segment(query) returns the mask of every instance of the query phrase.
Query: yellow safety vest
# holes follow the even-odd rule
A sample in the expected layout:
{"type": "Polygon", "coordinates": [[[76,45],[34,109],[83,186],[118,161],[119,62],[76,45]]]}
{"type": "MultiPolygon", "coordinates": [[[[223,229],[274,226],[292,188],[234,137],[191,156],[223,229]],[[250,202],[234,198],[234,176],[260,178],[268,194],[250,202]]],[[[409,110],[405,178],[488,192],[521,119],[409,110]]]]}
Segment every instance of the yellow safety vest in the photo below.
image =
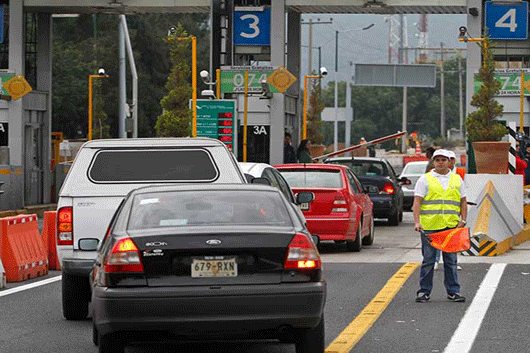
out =
{"type": "Polygon", "coordinates": [[[451,173],[450,175],[448,187],[444,190],[438,179],[430,172],[425,174],[428,184],[428,192],[425,196],[421,204],[420,211],[420,224],[424,230],[437,230],[456,227],[459,221],[460,215],[460,209],[461,197],[460,193],[461,179],[457,174],[451,173]]]}

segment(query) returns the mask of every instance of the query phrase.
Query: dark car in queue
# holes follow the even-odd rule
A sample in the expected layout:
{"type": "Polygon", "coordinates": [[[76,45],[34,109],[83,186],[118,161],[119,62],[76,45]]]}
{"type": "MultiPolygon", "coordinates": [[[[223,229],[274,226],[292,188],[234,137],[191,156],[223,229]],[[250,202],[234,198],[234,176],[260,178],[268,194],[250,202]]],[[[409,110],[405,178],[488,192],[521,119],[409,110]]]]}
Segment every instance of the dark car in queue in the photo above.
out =
{"type": "MultiPolygon", "coordinates": [[[[123,353],[128,342],[156,339],[166,341],[194,338],[274,339],[295,344],[297,353],[324,353],[324,307],[326,295],[326,284],[322,276],[321,259],[313,239],[287,200],[277,188],[265,185],[239,184],[211,184],[147,187],[131,191],[116,213],[104,239],[98,248],[98,255],[92,275],[93,335],[94,343],[99,345],[99,352],[123,353]]],[[[313,195],[301,192],[297,197],[297,202],[310,202],[313,195]]]]}
{"type": "Polygon", "coordinates": [[[388,219],[388,224],[396,226],[401,222],[403,217],[403,210],[404,194],[401,185],[406,183],[410,183],[407,178],[398,178],[393,168],[387,159],[374,157],[337,157],[327,159],[324,163],[345,165],[351,169],[364,186],[376,186],[377,190],[373,189],[368,193],[373,203],[373,212],[375,218],[384,218],[388,219]]]}
{"type": "Polygon", "coordinates": [[[374,222],[372,212],[372,201],[364,192],[361,184],[349,168],[340,165],[312,164],[285,164],[275,166],[292,188],[295,193],[304,192],[310,192],[314,194],[314,199],[310,204],[300,205],[306,219],[308,228],[311,233],[318,236],[321,241],[330,240],[340,243],[345,243],[349,251],[360,251],[363,245],[372,245],[374,238],[374,222]]]}

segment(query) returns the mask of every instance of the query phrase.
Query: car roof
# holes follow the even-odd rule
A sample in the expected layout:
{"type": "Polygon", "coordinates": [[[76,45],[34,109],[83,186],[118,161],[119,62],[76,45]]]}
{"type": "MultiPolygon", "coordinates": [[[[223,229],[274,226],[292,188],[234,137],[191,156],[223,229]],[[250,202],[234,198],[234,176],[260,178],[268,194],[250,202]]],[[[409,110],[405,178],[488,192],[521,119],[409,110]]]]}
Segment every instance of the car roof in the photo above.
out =
{"type": "Polygon", "coordinates": [[[188,137],[180,138],[164,137],[166,138],[144,138],[102,139],[89,141],[83,144],[82,148],[105,148],[128,147],[171,147],[175,146],[184,147],[211,147],[226,146],[222,142],[216,139],[207,138],[203,137],[195,138],[188,137]]]}
{"type": "Polygon", "coordinates": [[[267,192],[265,191],[280,192],[277,188],[268,185],[258,184],[228,184],[214,183],[202,184],[196,183],[198,184],[182,184],[178,185],[170,184],[154,186],[147,186],[132,190],[130,194],[138,195],[136,194],[151,193],[162,192],[185,191],[250,191],[267,192]]]}
{"type": "Polygon", "coordinates": [[[422,164],[426,164],[424,165],[428,164],[429,161],[425,160],[423,161],[413,161],[409,162],[404,166],[409,165],[422,164]]]}
{"type": "Polygon", "coordinates": [[[238,162],[238,164],[243,172],[247,174],[249,174],[253,176],[261,176],[263,172],[266,168],[274,168],[274,167],[270,165],[265,163],[243,162],[238,162]]]}
{"type": "Polygon", "coordinates": [[[310,163],[312,164],[289,164],[275,165],[274,167],[278,169],[278,170],[287,169],[302,169],[323,170],[344,170],[349,169],[348,167],[343,165],[327,164],[316,164],[310,163]]]}

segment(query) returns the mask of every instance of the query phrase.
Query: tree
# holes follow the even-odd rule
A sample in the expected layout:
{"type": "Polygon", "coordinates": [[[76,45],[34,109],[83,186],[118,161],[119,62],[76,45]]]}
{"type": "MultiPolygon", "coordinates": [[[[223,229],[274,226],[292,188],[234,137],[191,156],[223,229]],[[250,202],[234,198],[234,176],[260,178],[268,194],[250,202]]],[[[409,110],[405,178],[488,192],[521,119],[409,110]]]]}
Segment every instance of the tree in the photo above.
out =
{"type": "Polygon", "coordinates": [[[316,83],[311,90],[311,94],[309,100],[309,108],[307,114],[307,136],[310,141],[315,144],[323,144],[324,138],[321,129],[322,123],[320,115],[323,110],[325,106],[323,102],[320,97],[321,88],[319,83],[316,83]]]}
{"type": "Polygon", "coordinates": [[[507,134],[507,129],[495,119],[503,115],[503,106],[497,102],[494,98],[498,93],[501,87],[501,82],[495,78],[495,64],[493,56],[491,41],[487,33],[482,43],[479,43],[483,56],[483,64],[479,71],[477,78],[482,84],[478,92],[473,95],[471,105],[478,109],[469,114],[466,119],[466,130],[468,139],[472,142],[479,141],[500,141],[502,137],[507,134]]]}
{"type": "Polygon", "coordinates": [[[192,113],[189,107],[189,100],[192,95],[192,88],[189,83],[190,71],[190,66],[188,63],[190,55],[190,41],[186,40],[179,41],[177,38],[185,38],[189,36],[183,26],[179,23],[174,34],[166,40],[170,46],[170,59],[173,65],[165,87],[169,92],[160,102],[164,112],[159,116],[155,127],[158,136],[170,136],[181,137],[190,135],[190,124],[192,113]]]}

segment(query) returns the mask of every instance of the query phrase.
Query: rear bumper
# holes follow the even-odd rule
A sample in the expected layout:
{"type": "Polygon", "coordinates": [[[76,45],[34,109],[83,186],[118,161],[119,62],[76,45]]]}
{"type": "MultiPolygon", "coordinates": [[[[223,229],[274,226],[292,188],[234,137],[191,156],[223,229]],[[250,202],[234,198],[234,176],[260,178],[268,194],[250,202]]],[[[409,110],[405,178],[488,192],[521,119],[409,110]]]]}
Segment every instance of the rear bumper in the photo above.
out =
{"type": "Polygon", "coordinates": [[[306,217],[307,227],[311,234],[318,235],[320,240],[343,240],[348,239],[354,236],[355,226],[353,222],[350,218],[340,217],[335,218],[331,217],[313,218],[306,217]]]}
{"type": "Polygon", "coordinates": [[[381,195],[369,195],[371,200],[373,203],[373,214],[374,218],[388,218],[397,211],[396,201],[392,195],[381,195]]]}
{"type": "Polygon", "coordinates": [[[127,331],[161,331],[186,336],[222,333],[242,333],[251,331],[276,330],[285,325],[293,328],[314,327],[318,324],[323,312],[326,295],[326,282],[310,283],[211,287],[160,287],[112,288],[94,287],[92,301],[94,313],[94,322],[99,332],[104,335],[112,332],[127,331]]]}

